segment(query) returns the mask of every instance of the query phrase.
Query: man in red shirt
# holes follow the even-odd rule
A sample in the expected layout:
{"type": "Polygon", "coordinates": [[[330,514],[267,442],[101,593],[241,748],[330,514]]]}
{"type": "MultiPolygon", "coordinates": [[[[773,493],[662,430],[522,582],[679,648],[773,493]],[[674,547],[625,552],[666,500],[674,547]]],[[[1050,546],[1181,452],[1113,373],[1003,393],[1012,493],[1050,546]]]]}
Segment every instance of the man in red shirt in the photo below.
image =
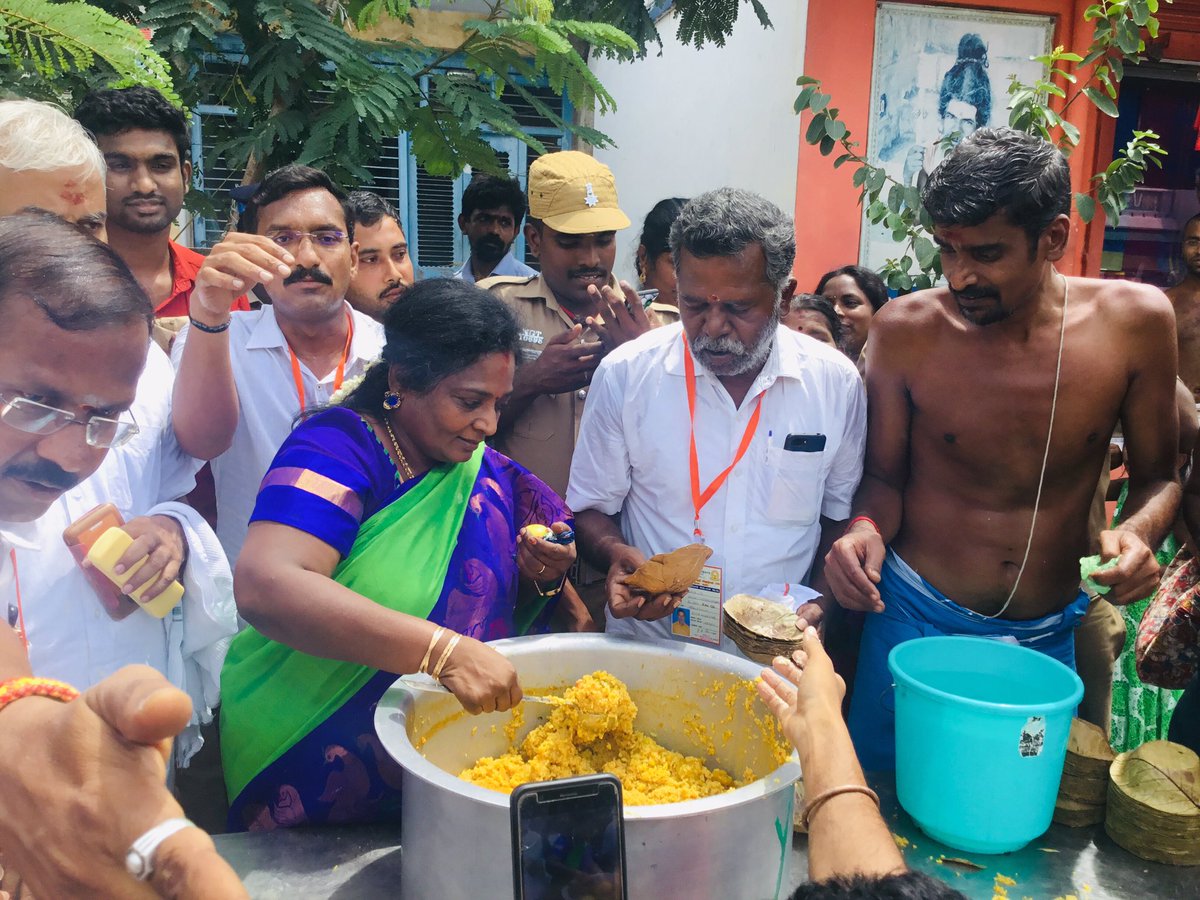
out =
{"type": "MultiPolygon", "coordinates": [[[[196,274],[205,256],[170,239],[171,226],[179,214],[192,173],[190,137],[185,115],[156,90],[146,87],[95,90],[84,97],[74,115],[95,137],[107,164],[108,240],[149,295],[159,318],[186,317],[196,274]]],[[[245,295],[234,301],[233,309],[250,309],[245,295]]]]}

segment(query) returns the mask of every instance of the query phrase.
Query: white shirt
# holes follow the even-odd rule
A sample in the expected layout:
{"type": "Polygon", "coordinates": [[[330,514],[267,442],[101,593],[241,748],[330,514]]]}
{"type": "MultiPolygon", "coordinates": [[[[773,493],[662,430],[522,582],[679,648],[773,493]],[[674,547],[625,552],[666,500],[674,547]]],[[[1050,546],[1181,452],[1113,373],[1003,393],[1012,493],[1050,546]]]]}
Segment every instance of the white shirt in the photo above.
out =
{"type": "MultiPolygon", "coordinates": [[[[217,533],[232,567],[244,542],[261,481],[280,446],[293,429],[300,409],[288,345],[270,304],[257,310],[232,312],[229,334],[231,363],[240,409],[238,422],[230,449],[212,461],[218,518],[217,533]]],[[[345,382],[358,377],[380,356],[384,342],[383,325],[345,305],[352,315],[353,334],[344,372],[345,382]]],[[[300,365],[306,404],[310,407],[327,403],[335,392],[336,368],[319,381],[302,361],[300,365]]],[[[172,359],[177,367],[191,327],[184,325],[172,347],[172,359]]]]}
{"type": "MultiPolygon", "coordinates": [[[[211,530],[196,512],[173,501],[192,490],[200,463],[179,449],[169,418],[174,373],[169,360],[157,344],[152,343],[131,410],[140,432],[127,444],[108,453],[98,469],[83,482],[61,495],[39,519],[29,523],[2,523],[4,537],[16,547],[16,585],[7,572],[2,587],[5,608],[14,601],[18,585],[31,665],[36,675],[64,680],[82,691],[129,664],[150,665],[192,696],[195,722],[210,720],[219,695],[219,673],[228,644],[237,627],[229,568],[211,530]],[[163,620],[138,610],[118,622],[108,616],[61,536],[68,525],[102,503],[112,503],[126,522],[139,516],[170,515],[181,523],[188,541],[188,559],[182,579],[185,591],[181,604],[163,620]]],[[[185,736],[179,748],[183,757],[200,746],[185,736]]]]}
{"type": "MultiPolygon", "coordinates": [[[[518,277],[528,277],[537,275],[538,271],[522,262],[517,260],[510,249],[489,275],[489,277],[503,276],[518,277]]],[[[476,282],[471,265],[471,260],[469,256],[463,266],[454,273],[454,277],[471,283],[476,282]]]]}
{"type": "MultiPolygon", "coordinates": [[[[706,543],[715,550],[708,564],[722,567],[724,601],[739,593],[757,593],[770,584],[800,582],[807,577],[820,539],[820,517],[845,520],[862,473],[866,424],[866,400],[862,381],[853,365],[839,351],[780,326],[770,355],[739,409],[718,379],[697,362],[695,430],[701,491],[732,461],[755,406],[755,397],[763,395],[760,423],[744,457],[701,511],[700,524],[706,543]],[[788,434],[825,435],[823,452],[784,451],[788,434]]],[[[692,543],[694,514],[689,475],[689,423],[681,323],[656,329],[612,351],[595,371],[575,450],[566,501],[575,512],[590,509],[621,517],[620,526],[626,542],[650,556],[692,543]]],[[[608,633],[673,640],[669,617],[653,622],[614,618],[606,611],[608,633]]],[[[735,645],[725,637],[722,648],[736,653],[735,645]]]]}

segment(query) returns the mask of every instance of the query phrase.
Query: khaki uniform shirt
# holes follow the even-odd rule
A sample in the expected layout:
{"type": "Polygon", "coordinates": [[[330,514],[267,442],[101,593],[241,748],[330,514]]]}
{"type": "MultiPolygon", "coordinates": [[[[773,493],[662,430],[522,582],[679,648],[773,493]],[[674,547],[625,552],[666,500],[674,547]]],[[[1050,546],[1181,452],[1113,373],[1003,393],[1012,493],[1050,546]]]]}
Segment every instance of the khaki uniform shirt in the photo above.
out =
{"type": "MultiPolygon", "coordinates": [[[[537,397],[508,429],[506,434],[492,442],[496,449],[525,466],[561,496],[565,496],[572,456],[587,395],[587,387],[579,390],[537,397]]],[[[479,282],[479,286],[488,289],[506,304],[517,318],[519,331],[518,367],[536,360],[549,340],[571,329],[573,321],[561,307],[543,278],[538,275],[533,277],[492,277],[479,282]]],[[[595,332],[585,327],[582,339],[586,341],[599,340],[595,332]]],[[[615,277],[611,286],[619,290],[615,277]]]]}

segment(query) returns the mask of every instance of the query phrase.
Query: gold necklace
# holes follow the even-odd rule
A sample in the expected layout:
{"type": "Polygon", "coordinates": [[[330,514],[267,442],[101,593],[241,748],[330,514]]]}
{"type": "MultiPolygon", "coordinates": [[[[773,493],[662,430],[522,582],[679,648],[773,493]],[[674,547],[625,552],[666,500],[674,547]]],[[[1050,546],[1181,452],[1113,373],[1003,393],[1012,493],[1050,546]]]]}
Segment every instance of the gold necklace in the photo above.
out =
{"type": "Polygon", "coordinates": [[[405,481],[411,480],[414,476],[414,473],[399,445],[389,420],[386,415],[382,417],[388,434],[390,438],[398,460],[400,469],[405,477],[405,481]]]}

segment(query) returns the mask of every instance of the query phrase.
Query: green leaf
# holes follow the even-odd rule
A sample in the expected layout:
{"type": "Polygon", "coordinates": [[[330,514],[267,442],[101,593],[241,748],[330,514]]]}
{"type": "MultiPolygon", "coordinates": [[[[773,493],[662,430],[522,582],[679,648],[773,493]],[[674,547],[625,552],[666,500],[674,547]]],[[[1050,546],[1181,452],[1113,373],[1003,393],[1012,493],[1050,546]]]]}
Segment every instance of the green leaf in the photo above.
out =
{"type": "Polygon", "coordinates": [[[1109,97],[1093,87],[1089,87],[1084,89],[1085,94],[1100,111],[1113,118],[1117,118],[1119,113],[1116,103],[1109,97]]]}
{"type": "Polygon", "coordinates": [[[796,83],[797,86],[814,85],[820,85],[820,80],[814,77],[806,75],[802,75],[797,78],[796,83]]]}
{"type": "Polygon", "coordinates": [[[872,167],[867,178],[867,187],[872,193],[877,194],[881,191],[886,181],[886,173],[882,168],[872,167]]]}
{"type": "Polygon", "coordinates": [[[1138,28],[1132,21],[1127,19],[1119,22],[1116,29],[1116,41],[1118,46],[1126,56],[1134,56],[1139,52],[1140,40],[1138,28]]]}
{"type": "Polygon", "coordinates": [[[846,163],[855,159],[854,154],[846,153],[841,155],[834,161],[833,166],[835,169],[839,168],[846,163]]]}
{"type": "Polygon", "coordinates": [[[823,111],[831,99],[830,95],[817,92],[810,102],[810,109],[815,113],[823,111]]]}
{"type": "Polygon", "coordinates": [[[822,113],[813,115],[805,136],[806,143],[817,145],[825,136],[825,123],[827,119],[826,115],[822,113]]]}
{"type": "Polygon", "coordinates": [[[838,142],[847,135],[848,130],[845,124],[839,120],[831,118],[827,122],[825,130],[828,137],[838,142]]]}
{"type": "Polygon", "coordinates": [[[1065,120],[1061,120],[1060,125],[1067,139],[1072,146],[1077,146],[1080,138],[1080,130],[1073,124],[1065,120]]]}
{"type": "Polygon", "coordinates": [[[868,207],[866,213],[869,220],[873,223],[877,223],[883,220],[888,214],[887,207],[882,203],[878,201],[874,201],[868,207]]]}
{"type": "Polygon", "coordinates": [[[914,239],[913,246],[917,261],[918,266],[923,270],[928,269],[938,254],[936,245],[926,237],[919,236],[914,239]]]}
{"type": "Polygon", "coordinates": [[[863,165],[854,172],[852,179],[852,183],[854,187],[861,187],[867,179],[871,171],[869,166],[863,165]]]}
{"type": "Polygon", "coordinates": [[[903,202],[903,186],[898,184],[893,184],[888,191],[887,200],[887,207],[894,213],[898,213],[903,202]]]}
{"type": "Polygon", "coordinates": [[[816,88],[810,85],[804,88],[797,97],[794,106],[794,111],[798,114],[802,112],[807,108],[809,103],[816,92],[816,88]]]}
{"type": "Polygon", "coordinates": [[[821,139],[819,147],[820,152],[823,156],[827,156],[831,154],[837,145],[833,138],[826,136],[821,139]]]}
{"type": "Polygon", "coordinates": [[[1074,197],[1076,208],[1081,218],[1084,223],[1090,223],[1095,215],[1095,201],[1091,196],[1081,193],[1075,193],[1074,197]]]}

